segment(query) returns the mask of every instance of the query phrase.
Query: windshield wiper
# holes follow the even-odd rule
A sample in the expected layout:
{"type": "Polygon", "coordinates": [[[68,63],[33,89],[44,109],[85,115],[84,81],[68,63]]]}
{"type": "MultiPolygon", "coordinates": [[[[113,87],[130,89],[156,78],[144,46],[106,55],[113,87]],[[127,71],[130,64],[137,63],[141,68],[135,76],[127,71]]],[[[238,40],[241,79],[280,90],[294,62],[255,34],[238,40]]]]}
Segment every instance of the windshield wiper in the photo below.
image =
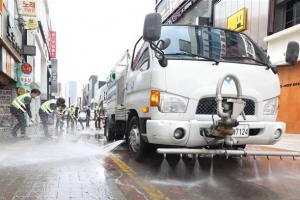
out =
{"type": "Polygon", "coordinates": [[[270,65],[266,63],[255,59],[250,57],[244,56],[223,56],[220,58],[231,59],[229,58],[243,59],[247,59],[252,60],[263,65],[267,67],[267,69],[272,68],[272,66],[270,66],[270,65]]]}
{"type": "Polygon", "coordinates": [[[215,60],[215,59],[203,56],[196,54],[185,52],[180,52],[176,53],[168,53],[163,55],[172,55],[170,56],[175,55],[183,55],[193,57],[202,58],[210,61],[214,61],[216,64],[217,66],[219,63],[219,61],[215,60]]]}
{"type": "Polygon", "coordinates": [[[267,63],[260,61],[250,57],[242,56],[224,56],[220,58],[226,58],[224,59],[228,58],[232,58],[241,59],[241,58],[243,59],[247,59],[252,60],[263,65],[267,67],[266,70],[271,69],[274,74],[277,74],[278,70],[276,64],[275,66],[267,64],[267,63]]]}

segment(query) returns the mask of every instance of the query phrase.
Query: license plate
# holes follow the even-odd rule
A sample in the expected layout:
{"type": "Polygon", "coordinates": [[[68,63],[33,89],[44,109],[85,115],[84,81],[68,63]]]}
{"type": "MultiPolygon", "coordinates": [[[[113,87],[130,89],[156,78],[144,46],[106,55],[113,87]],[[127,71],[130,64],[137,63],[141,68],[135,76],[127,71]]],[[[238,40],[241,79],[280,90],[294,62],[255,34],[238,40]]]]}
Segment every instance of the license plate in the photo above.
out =
{"type": "Polygon", "coordinates": [[[248,137],[249,135],[249,125],[237,125],[239,126],[232,128],[235,129],[235,134],[234,132],[233,137],[248,137]]]}

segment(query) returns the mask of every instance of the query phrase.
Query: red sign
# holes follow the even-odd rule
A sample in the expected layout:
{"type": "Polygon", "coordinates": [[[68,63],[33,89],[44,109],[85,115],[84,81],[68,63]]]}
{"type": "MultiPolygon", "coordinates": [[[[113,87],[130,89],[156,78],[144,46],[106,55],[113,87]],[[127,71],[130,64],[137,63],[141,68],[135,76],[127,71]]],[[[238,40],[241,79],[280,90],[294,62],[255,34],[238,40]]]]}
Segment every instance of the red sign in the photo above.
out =
{"type": "Polygon", "coordinates": [[[32,70],[32,66],[28,63],[23,63],[21,67],[21,71],[25,74],[31,74],[32,70]]]}
{"type": "Polygon", "coordinates": [[[50,31],[50,58],[56,58],[56,32],[54,31],[50,31]]]}

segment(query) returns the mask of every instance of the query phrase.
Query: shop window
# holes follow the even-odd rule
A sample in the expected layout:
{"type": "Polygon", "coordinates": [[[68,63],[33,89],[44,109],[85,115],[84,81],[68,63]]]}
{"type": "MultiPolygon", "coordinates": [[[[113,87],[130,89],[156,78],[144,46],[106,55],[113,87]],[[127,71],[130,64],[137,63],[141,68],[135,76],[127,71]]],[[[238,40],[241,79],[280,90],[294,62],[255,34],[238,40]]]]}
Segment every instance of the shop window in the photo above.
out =
{"type": "Polygon", "coordinates": [[[293,1],[289,1],[286,5],[286,13],[285,28],[289,28],[298,24],[300,24],[300,0],[291,0],[293,1]]]}

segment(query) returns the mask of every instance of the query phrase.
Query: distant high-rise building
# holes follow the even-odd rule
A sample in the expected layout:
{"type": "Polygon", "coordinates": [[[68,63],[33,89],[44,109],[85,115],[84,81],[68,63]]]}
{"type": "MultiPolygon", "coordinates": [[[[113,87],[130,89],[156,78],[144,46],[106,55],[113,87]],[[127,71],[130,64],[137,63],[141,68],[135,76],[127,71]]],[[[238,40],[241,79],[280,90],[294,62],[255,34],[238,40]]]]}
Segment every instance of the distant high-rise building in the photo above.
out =
{"type": "Polygon", "coordinates": [[[66,83],[65,94],[66,104],[70,107],[71,105],[75,105],[77,102],[76,103],[77,97],[77,82],[75,81],[70,81],[66,83]]]}

